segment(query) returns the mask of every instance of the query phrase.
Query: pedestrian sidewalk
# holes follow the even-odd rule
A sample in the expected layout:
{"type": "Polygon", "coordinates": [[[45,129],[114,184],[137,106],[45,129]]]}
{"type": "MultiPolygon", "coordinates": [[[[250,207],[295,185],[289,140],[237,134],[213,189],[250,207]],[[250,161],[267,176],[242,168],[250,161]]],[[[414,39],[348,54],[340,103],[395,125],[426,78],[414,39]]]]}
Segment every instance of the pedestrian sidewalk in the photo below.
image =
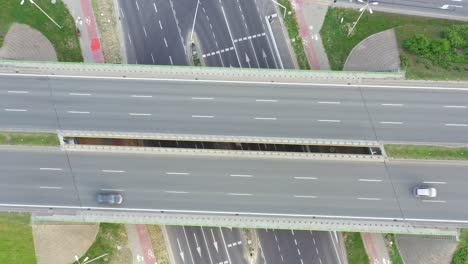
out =
{"type": "Polygon", "coordinates": [[[154,253],[149,233],[145,224],[126,224],[125,227],[128,238],[128,243],[132,253],[133,257],[133,264],[141,264],[139,263],[152,264],[157,263],[154,253]]]}
{"type": "Polygon", "coordinates": [[[361,233],[362,239],[371,264],[391,264],[387,247],[382,233],[361,233]]]}
{"type": "Polygon", "coordinates": [[[329,70],[330,68],[327,56],[319,33],[329,6],[332,3],[331,0],[291,0],[292,4],[295,11],[299,27],[300,35],[303,41],[304,47],[311,69],[318,70],[329,70]]]}
{"type": "Polygon", "coordinates": [[[104,63],[104,58],[99,37],[98,35],[98,31],[91,3],[91,0],[63,0],[65,4],[66,4],[75,20],[76,26],[80,31],[81,35],[79,39],[81,48],[83,54],[84,62],[89,62],[104,63]]]}

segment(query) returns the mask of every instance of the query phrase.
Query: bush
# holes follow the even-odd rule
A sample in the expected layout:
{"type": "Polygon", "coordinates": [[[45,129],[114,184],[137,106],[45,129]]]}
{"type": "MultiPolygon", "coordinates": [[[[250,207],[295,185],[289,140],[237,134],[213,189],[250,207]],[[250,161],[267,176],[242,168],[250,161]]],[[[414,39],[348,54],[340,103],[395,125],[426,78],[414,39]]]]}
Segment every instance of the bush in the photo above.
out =
{"type": "Polygon", "coordinates": [[[459,49],[464,48],[468,48],[468,25],[452,25],[444,30],[443,33],[444,38],[446,38],[450,43],[452,47],[459,49]]]}
{"type": "Polygon", "coordinates": [[[462,242],[456,251],[453,256],[452,263],[453,264],[468,264],[468,244],[462,242]]]}
{"type": "Polygon", "coordinates": [[[423,56],[427,56],[428,53],[429,55],[430,49],[429,51],[431,42],[429,38],[422,34],[416,34],[416,35],[409,39],[404,42],[404,48],[418,55],[423,56]]]}
{"type": "Polygon", "coordinates": [[[407,69],[409,62],[408,56],[406,54],[402,54],[401,56],[400,54],[400,58],[401,68],[403,69],[407,69]]]}

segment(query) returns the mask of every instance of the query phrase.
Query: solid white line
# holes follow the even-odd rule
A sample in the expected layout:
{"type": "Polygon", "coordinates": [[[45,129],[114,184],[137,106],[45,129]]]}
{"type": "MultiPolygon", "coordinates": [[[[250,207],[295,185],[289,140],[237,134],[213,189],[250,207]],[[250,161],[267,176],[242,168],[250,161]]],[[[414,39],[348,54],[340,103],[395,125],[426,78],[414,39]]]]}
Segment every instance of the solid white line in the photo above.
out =
{"type": "Polygon", "coordinates": [[[381,200],[381,198],[375,198],[361,197],[356,198],[359,200],[375,200],[373,201],[381,200]]]}
{"type": "Polygon", "coordinates": [[[21,94],[27,94],[30,92],[26,91],[8,91],[8,93],[21,94]]]}
{"type": "Polygon", "coordinates": [[[294,179],[307,180],[316,180],[319,178],[313,177],[294,177],[294,179]]]}
{"type": "Polygon", "coordinates": [[[422,200],[422,202],[437,203],[446,203],[446,201],[440,200],[422,200]]]}
{"type": "Polygon", "coordinates": [[[164,36],[164,42],[167,49],[168,45],[166,38],[164,36]]]}
{"type": "Polygon", "coordinates": [[[231,177],[254,177],[252,175],[240,174],[230,174],[231,177]]]}
{"type": "Polygon", "coordinates": [[[148,37],[147,32],[144,26],[143,28],[143,32],[144,30],[145,37],[148,37]]]}
{"type": "Polygon", "coordinates": [[[12,112],[25,112],[28,110],[24,109],[5,109],[5,111],[12,112]]]}
{"type": "Polygon", "coordinates": [[[190,173],[175,172],[166,172],[167,175],[190,175],[190,173]]]}
{"type": "Polygon", "coordinates": [[[59,168],[39,168],[39,170],[55,171],[60,171],[63,169],[59,168]]]}
{"type": "Polygon", "coordinates": [[[156,14],[158,12],[155,2],[153,2],[153,4],[155,12],[156,14]]]}
{"type": "Polygon", "coordinates": [[[151,98],[154,96],[148,95],[131,95],[131,97],[136,98],[151,98]]]}
{"type": "Polygon", "coordinates": [[[171,65],[174,65],[173,61],[171,56],[169,54],[169,58],[171,65]]]}
{"type": "Polygon", "coordinates": [[[67,111],[67,113],[76,114],[90,114],[90,112],[82,111],[67,111]]]}
{"type": "Polygon", "coordinates": [[[462,109],[467,108],[466,106],[456,105],[445,105],[444,108],[464,108],[462,109]]]}
{"type": "Polygon", "coordinates": [[[166,193],[177,194],[186,194],[189,192],[183,191],[165,191],[166,193]]]}
{"type": "Polygon", "coordinates": [[[161,21],[159,19],[159,24],[161,31],[163,29],[161,21]]]}
{"type": "Polygon", "coordinates": [[[342,121],[340,120],[316,120],[319,122],[325,122],[338,123],[342,121]]]}
{"type": "Polygon", "coordinates": [[[385,124],[396,124],[400,125],[404,123],[403,122],[389,121],[382,121],[378,123],[385,124]]]}
{"type": "Polygon", "coordinates": [[[317,198],[317,196],[303,195],[294,195],[295,198],[317,198]]]}
{"type": "Polygon", "coordinates": [[[278,102],[278,100],[270,99],[256,99],[256,102],[278,102]]]}
{"type": "Polygon", "coordinates": [[[109,173],[123,173],[126,171],[120,170],[102,170],[102,172],[109,173]]]}
{"type": "Polygon", "coordinates": [[[129,113],[129,115],[134,116],[150,116],[153,114],[145,113],[129,113]]]}
{"type": "Polygon", "coordinates": [[[225,22],[225,23],[227,26],[228,32],[230,36],[236,56],[237,59],[239,64],[239,67],[242,68],[242,65],[240,60],[239,57],[237,49],[235,45],[231,30],[224,10],[224,8],[221,4],[221,8],[225,22]]]}
{"type": "Polygon", "coordinates": [[[210,116],[200,115],[192,115],[193,118],[214,118],[214,116],[210,116]]]}
{"type": "Polygon", "coordinates": [[[141,10],[139,8],[138,2],[136,1],[135,1],[137,9],[139,10],[137,11],[141,10]]]}
{"type": "Polygon", "coordinates": [[[212,97],[193,97],[190,99],[197,100],[214,100],[214,98],[212,97]]]}
{"type": "Polygon", "coordinates": [[[153,64],[155,63],[155,60],[152,52],[150,53],[153,64]]]}
{"type": "Polygon", "coordinates": [[[335,101],[320,101],[317,103],[322,104],[341,104],[341,102],[335,101]]]}
{"type": "Polygon", "coordinates": [[[121,189],[101,189],[101,191],[111,191],[122,192],[125,190],[121,189]]]}
{"type": "Polygon", "coordinates": [[[468,126],[467,124],[445,124],[445,126],[461,127],[464,127],[468,126]]]}
{"type": "Polygon", "coordinates": [[[54,186],[41,186],[38,188],[43,189],[62,189],[62,187],[54,186]]]}
{"type": "Polygon", "coordinates": [[[428,184],[445,184],[448,182],[444,182],[430,181],[423,181],[423,183],[428,184]]]}
{"type": "Polygon", "coordinates": [[[69,95],[74,96],[89,96],[92,94],[86,93],[69,93],[69,95]]]}
{"type": "Polygon", "coordinates": [[[382,180],[374,179],[359,179],[359,181],[364,182],[382,182],[382,180]]]}
{"type": "Polygon", "coordinates": [[[227,193],[227,195],[236,196],[252,196],[252,194],[246,193],[227,193]]]}
{"type": "Polygon", "coordinates": [[[396,106],[400,107],[404,105],[402,104],[398,104],[388,103],[384,103],[380,105],[385,106],[396,106]]]}
{"type": "Polygon", "coordinates": [[[260,120],[277,120],[277,118],[273,117],[274,118],[270,117],[256,117],[253,119],[260,120]]]}

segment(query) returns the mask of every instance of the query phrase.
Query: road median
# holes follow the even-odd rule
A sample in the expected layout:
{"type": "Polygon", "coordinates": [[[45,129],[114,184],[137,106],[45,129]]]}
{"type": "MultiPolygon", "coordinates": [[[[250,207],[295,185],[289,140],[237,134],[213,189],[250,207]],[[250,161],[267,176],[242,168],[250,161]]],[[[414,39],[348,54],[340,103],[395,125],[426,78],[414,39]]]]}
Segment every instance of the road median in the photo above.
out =
{"type": "Polygon", "coordinates": [[[0,132],[0,145],[14,145],[37,146],[60,146],[59,140],[57,135],[53,133],[34,133],[12,132],[0,132]]]}
{"type": "Polygon", "coordinates": [[[451,147],[445,146],[423,145],[403,145],[389,144],[384,146],[386,154],[389,158],[398,159],[409,159],[432,160],[461,160],[468,161],[468,147],[451,147]]]}

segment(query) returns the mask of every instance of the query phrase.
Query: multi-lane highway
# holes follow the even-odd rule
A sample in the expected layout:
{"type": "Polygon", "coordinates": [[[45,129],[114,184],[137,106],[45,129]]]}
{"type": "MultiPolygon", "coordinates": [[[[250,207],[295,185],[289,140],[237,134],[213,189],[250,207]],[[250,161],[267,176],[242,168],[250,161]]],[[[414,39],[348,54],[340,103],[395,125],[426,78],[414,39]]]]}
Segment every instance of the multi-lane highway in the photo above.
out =
{"type": "Polygon", "coordinates": [[[459,209],[464,208],[468,195],[466,191],[466,175],[468,168],[467,164],[403,162],[392,161],[387,163],[298,160],[266,160],[193,156],[178,156],[67,152],[56,150],[44,150],[1,148],[0,153],[0,200],[3,204],[48,206],[99,207],[95,199],[96,193],[105,190],[115,190],[123,193],[126,199],[125,203],[119,208],[156,210],[170,212],[248,213],[252,215],[291,216],[297,215],[351,217],[361,217],[416,220],[421,219],[468,220],[468,211],[459,209]],[[435,199],[415,199],[411,193],[413,187],[420,184],[438,187],[439,196],[435,199]],[[251,177],[236,177],[239,173],[251,177]]]}
{"type": "Polygon", "coordinates": [[[253,136],[264,136],[399,141],[468,143],[468,90],[418,89],[399,87],[358,87],[326,85],[293,85],[188,81],[143,81],[133,80],[10,76],[0,76],[0,128],[81,130],[135,132],[253,136]]]}

